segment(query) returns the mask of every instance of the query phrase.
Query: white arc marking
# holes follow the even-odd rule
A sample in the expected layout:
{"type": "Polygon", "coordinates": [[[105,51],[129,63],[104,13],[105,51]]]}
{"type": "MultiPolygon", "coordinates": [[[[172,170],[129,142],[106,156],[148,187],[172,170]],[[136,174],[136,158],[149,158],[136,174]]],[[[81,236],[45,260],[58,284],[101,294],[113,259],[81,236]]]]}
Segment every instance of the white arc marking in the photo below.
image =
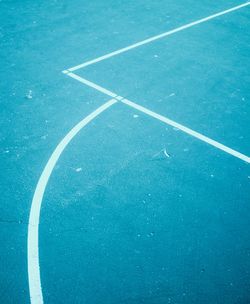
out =
{"type": "Polygon", "coordinates": [[[41,283],[39,261],[39,229],[40,211],[44,193],[48,182],[54,168],[60,156],[67,146],[71,141],[78,133],[82,129],[90,122],[100,114],[107,109],[117,102],[118,100],[112,99],[101,106],[77,124],[62,140],[58,145],[52,154],[45,167],[39,179],[38,183],[36,187],[31,206],[28,229],[28,242],[27,246],[28,256],[28,278],[29,284],[30,298],[31,304],[43,304],[43,297],[41,283]]]}

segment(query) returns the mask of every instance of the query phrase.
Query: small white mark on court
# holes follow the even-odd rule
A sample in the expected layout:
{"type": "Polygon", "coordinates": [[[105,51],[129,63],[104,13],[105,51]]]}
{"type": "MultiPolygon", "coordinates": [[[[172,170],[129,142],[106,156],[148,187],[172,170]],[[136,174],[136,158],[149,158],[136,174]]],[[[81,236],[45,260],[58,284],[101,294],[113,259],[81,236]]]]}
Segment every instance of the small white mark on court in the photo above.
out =
{"type": "Polygon", "coordinates": [[[78,168],[76,168],[75,171],[77,172],[81,172],[82,170],[82,168],[80,167],[78,168]]]}
{"type": "Polygon", "coordinates": [[[170,158],[170,154],[166,151],[166,149],[163,150],[164,155],[168,158],[170,158]]]}
{"type": "Polygon", "coordinates": [[[32,90],[29,90],[27,94],[26,95],[27,100],[28,99],[32,99],[33,97],[32,93],[33,95],[32,90]]]}
{"type": "Polygon", "coordinates": [[[149,239],[150,238],[154,236],[154,232],[151,232],[146,235],[149,239]]]}
{"type": "Polygon", "coordinates": [[[169,98],[175,96],[175,93],[171,93],[171,94],[166,97],[169,98]]]}

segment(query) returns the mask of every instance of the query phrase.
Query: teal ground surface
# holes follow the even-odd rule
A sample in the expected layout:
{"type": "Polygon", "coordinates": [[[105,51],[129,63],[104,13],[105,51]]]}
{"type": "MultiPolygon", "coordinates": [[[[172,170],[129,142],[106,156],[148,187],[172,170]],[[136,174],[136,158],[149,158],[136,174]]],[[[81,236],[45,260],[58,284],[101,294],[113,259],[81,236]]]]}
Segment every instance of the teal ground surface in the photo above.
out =
{"type": "MultiPolygon", "coordinates": [[[[49,183],[42,205],[40,228],[40,264],[44,303],[144,303],[151,304],[174,303],[250,304],[250,172],[248,164],[122,104],[118,103],[98,117],[77,135],[60,158],[49,183]],[[171,155],[168,159],[161,152],[164,148],[171,155]]],[[[0,303],[29,303],[27,264],[27,227],[32,197],[41,172],[57,144],[74,125],[110,98],[62,74],[62,70],[152,36],[239,4],[239,1],[109,1],[27,1],[0,1],[1,75],[0,88],[1,116],[0,139],[1,143],[0,266],[0,303]],[[32,91],[32,98],[25,97],[32,91]]],[[[85,77],[156,112],[166,116],[249,156],[250,152],[249,103],[249,26],[250,8],[244,8],[232,13],[76,72],[80,76],[85,77]]]]}

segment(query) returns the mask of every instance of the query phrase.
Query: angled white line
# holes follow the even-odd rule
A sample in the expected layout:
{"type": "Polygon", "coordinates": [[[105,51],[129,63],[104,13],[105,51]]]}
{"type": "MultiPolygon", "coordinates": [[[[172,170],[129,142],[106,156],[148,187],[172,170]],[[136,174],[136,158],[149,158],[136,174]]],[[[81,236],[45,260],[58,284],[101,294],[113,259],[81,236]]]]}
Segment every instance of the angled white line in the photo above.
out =
{"type": "Polygon", "coordinates": [[[247,156],[218,142],[202,134],[180,124],[174,121],[152,111],[129,100],[96,84],[85,79],[75,74],[71,73],[65,73],[75,79],[86,85],[114,98],[118,101],[120,101],[125,104],[138,110],[167,124],[177,128],[182,131],[194,137],[223,151],[227,153],[248,163],[250,163],[250,157],[247,156]]]}
{"type": "Polygon", "coordinates": [[[173,127],[177,128],[182,131],[194,137],[223,151],[227,153],[248,163],[250,163],[250,157],[247,156],[222,144],[189,128],[182,125],[174,121],[152,111],[133,102],[129,100],[125,99],[124,98],[121,102],[146,114],[173,127]]]}
{"type": "Polygon", "coordinates": [[[40,211],[44,193],[48,182],[54,168],[59,158],[65,149],[74,137],[89,123],[104,111],[110,107],[118,101],[116,99],[112,99],[101,106],[77,124],[62,140],[58,145],[52,154],[47,163],[39,179],[38,183],[36,187],[31,206],[28,229],[28,242],[27,246],[28,256],[27,255],[28,263],[28,278],[29,284],[30,300],[31,304],[43,304],[43,297],[41,283],[39,261],[39,231],[40,211]]]}
{"type": "Polygon", "coordinates": [[[117,96],[118,95],[114,93],[94,83],[73,73],[65,73],[65,71],[62,72],[82,83],[92,88],[96,89],[96,90],[109,96],[109,97],[116,98],[117,96]]]}
{"type": "Polygon", "coordinates": [[[70,68],[69,67],[68,71],[74,71],[96,63],[117,55],[126,52],[130,50],[141,46],[171,35],[189,28],[208,21],[218,17],[229,13],[240,9],[249,5],[250,5],[250,1],[223,11],[217,13],[182,26],[177,28],[160,34],[144,40],[128,46],[107,54],[103,56],[97,58],[78,65],[70,68]]]}

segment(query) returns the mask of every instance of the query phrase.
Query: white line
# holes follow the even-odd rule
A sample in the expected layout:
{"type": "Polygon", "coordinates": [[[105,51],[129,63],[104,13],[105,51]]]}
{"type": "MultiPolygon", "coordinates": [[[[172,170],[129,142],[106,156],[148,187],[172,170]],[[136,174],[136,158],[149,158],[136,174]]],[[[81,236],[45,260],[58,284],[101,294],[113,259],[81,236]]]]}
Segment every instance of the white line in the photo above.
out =
{"type": "Polygon", "coordinates": [[[126,99],[123,99],[121,102],[144,113],[159,120],[188,134],[221,150],[227,153],[248,163],[250,163],[250,157],[247,156],[222,144],[199,133],[174,121],[167,118],[152,111],[133,102],[126,99]]]}
{"type": "Polygon", "coordinates": [[[97,90],[100,92],[105,94],[109,96],[109,97],[116,98],[117,96],[118,95],[114,93],[94,83],[73,73],[65,73],[65,71],[62,72],[73,78],[84,84],[97,90]]]}
{"type": "Polygon", "coordinates": [[[154,41],[184,30],[197,25],[208,21],[218,17],[229,13],[250,5],[250,2],[247,2],[240,5],[231,8],[212,15],[207,17],[190,23],[169,31],[160,34],[144,40],[123,48],[105,55],[97,58],[78,65],[74,67],[68,69],[68,71],[74,71],[81,68],[91,65],[109,58],[128,51],[146,44],[150,43],[154,41]]]}
{"type": "Polygon", "coordinates": [[[30,300],[31,304],[43,304],[43,297],[41,283],[39,261],[39,231],[40,211],[44,193],[48,182],[54,168],[60,156],[67,146],[71,141],[78,133],[82,129],[90,122],[100,114],[107,109],[117,102],[118,100],[112,99],[101,106],[77,124],[62,140],[58,145],[52,154],[45,167],[39,179],[38,183],[36,187],[31,206],[28,229],[28,238],[27,247],[28,253],[27,257],[28,261],[28,276],[30,296],[30,300]]]}
{"type": "Polygon", "coordinates": [[[109,96],[111,96],[117,100],[122,102],[130,106],[163,122],[179,129],[186,133],[203,141],[219,149],[248,163],[250,163],[250,157],[247,156],[222,144],[214,140],[195,131],[180,124],[163,116],[143,107],[118,95],[117,94],[106,89],[77,75],[73,73],[65,73],[75,79],[86,85],[91,87],[109,96]]]}

